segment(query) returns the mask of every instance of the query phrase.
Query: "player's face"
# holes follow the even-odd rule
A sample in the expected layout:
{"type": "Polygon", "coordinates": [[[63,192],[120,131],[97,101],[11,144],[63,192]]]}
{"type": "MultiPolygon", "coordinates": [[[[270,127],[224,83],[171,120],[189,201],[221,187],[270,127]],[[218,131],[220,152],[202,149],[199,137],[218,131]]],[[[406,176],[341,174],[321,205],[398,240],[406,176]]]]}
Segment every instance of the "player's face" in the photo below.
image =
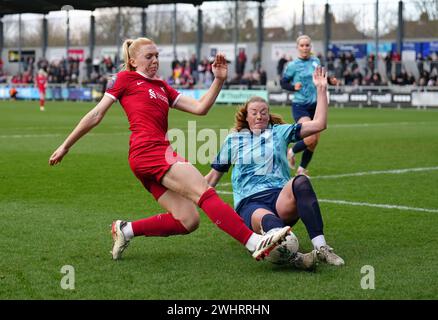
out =
{"type": "Polygon", "coordinates": [[[311,52],[311,48],[312,48],[310,40],[306,38],[304,38],[299,41],[298,46],[299,56],[303,58],[307,58],[310,57],[311,52]]]}
{"type": "Polygon", "coordinates": [[[255,131],[263,130],[267,128],[269,123],[270,116],[269,115],[269,108],[267,104],[263,102],[253,102],[248,105],[247,112],[247,117],[246,119],[248,123],[250,130],[254,132],[255,131]]]}
{"type": "Polygon", "coordinates": [[[154,44],[148,44],[150,45],[145,45],[141,47],[133,61],[132,66],[136,67],[136,71],[142,72],[151,78],[155,77],[158,71],[159,64],[159,60],[158,58],[159,54],[157,46],[154,44]]]}

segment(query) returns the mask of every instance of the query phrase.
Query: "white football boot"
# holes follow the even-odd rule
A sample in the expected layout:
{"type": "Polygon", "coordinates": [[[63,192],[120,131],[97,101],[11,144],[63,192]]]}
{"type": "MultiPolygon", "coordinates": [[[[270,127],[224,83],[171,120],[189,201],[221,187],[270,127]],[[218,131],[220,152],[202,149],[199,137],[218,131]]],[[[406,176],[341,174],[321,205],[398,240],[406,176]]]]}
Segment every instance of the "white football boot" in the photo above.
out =
{"type": "Polygon", "coordinates": [[[326,245],[327,246],[321,246],[317,251],[319,260],[327,263],[328,264],[337,266],[341,266],[345,264],[344,260],[336,254],[334,252],[333,248],[330,247],[326,245]]]}
{"type": "Polygon", "coordinates": [[[261,240],[258,243],[255,250],[252,255],[257,261],[262,260],[274,249],[284,241],[290,230],[290,226],[284,226],[286,227],[271,230],[262,236],[261,240]]]}
{"type": "Polygon", "coordinates": [[[113,260],[117,260],[120,259],[123,252],[128,246],[130,241],[126,239],[122,231],[122,229],[127,223],[126,221],[118,220],[117,220],[112,223],[111,231],[113,240],[113,247],[111,252],[113,260]]]}
{"type": "Polygon", "coordinates": [[[297,252],[295,256],[290,261],[293,266],[298,269],[310,271],[314,270],[317,267],[318,261],[317,249],[310,252],[303,254],[304,253],[297,252]]]}

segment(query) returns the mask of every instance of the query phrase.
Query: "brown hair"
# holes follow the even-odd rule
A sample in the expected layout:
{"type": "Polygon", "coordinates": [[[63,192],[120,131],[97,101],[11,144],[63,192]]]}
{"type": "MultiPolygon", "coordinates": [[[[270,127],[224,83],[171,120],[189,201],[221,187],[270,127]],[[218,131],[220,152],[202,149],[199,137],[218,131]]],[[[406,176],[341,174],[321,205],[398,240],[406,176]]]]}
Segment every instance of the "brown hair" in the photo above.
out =
{"type": "Polygon", "coordinates": [[[149,39],[144,37],[139,37],[141,38],[133,39],[129,39],[125,40],[122,47],[123,53],[123,59],[124,63],[122,65],[121,70],[134,71],[135,71],[135,67],[133,67],[130,63],[130,58],[135,56],[141,46],[155,44],[152,40],[149,39]]]}
{"type": "MultiPolygon", "coordinates": [[[[238,109],[235,115],[235,122],[233,130],[238,132],[244,129],[249,129],[249,126],[247,120],[246,120],[248,112],[248,108],[250,104],[256,102],[260,102],[265,103],[269,108],[269,105],[266,100],[261,97],[257,96],[253,96],[242,106],[238,109]]],[[[273,125],[276,124],[284,124],[286,123],[280,115],[274,114],[269,113],[270,119],[269,118],[269,123],[273,125]]]]}

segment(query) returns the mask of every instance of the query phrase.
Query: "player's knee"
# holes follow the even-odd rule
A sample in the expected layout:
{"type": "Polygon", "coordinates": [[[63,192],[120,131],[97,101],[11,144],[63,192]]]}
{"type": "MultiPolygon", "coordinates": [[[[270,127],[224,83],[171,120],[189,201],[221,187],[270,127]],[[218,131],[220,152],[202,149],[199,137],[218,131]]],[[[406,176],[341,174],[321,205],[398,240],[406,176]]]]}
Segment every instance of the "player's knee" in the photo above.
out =
{"type": "Polygon", "coordinates": [[[292,182],[292,191],[296,199],[297,197],[297,196],[301,194],[302,191],[309,190],[309,189],[313,190],[310,180],[307,176],[303,175],[299,175],[295,177],[292,182]]]}
{"type": "Polygon", "coordinates": [[[199,226],[200,222],[200,218],[199,214],[196,209],[194,211],[189,214],[183,215],[185,216],[180,219],[181,222],[187,230],[190,233],[196,230],[199,226]]]}
{"type": "Polygon", "coordinates": [[[318,143],[318,137],[315,135],[306,138],[306,143],[307,149],[308,149],[313,152],[315,150],[318,143]]]}

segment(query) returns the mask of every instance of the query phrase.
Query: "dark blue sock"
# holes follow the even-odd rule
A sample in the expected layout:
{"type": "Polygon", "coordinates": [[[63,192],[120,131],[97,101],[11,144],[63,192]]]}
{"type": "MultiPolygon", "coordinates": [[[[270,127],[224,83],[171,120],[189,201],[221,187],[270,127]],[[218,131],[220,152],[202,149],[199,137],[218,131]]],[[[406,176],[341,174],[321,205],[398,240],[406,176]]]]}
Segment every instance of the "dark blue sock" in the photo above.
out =
{"type": "Polygon", "coordinates": [[[312,239],[319,235],[323,235],[323,222],[317,198],[309,179],[305,175],[300,175],[295,177],[292,184],[292,189],[296,202],[298,214],[305,226],[309,235],[310,239],[312,239]]]}
{"type": "Polygon", "coordinates": [[[311,160],[313,155],[313,152],[307,149],[303,152],[303,154],[301,160],[300,166],[303,168],[307,168],[307,167],[311,160]]]}
{"type": "Polygon", "coordinates": [[[299,141],[294,145],[292,149],[294,153],[295,154],[300,152],[306,149],[307,149],[307,147],[304,142],[304,140],[301,140],[299,141]]]}
{"type": "Polygon", "coordinates": [[[263,232],[265,232],[265,233],[274,228],[283,228],[285,225],[283,221],[277,216],[273,214],[267,214],[262,217],[261,224],[263,232]]]}

